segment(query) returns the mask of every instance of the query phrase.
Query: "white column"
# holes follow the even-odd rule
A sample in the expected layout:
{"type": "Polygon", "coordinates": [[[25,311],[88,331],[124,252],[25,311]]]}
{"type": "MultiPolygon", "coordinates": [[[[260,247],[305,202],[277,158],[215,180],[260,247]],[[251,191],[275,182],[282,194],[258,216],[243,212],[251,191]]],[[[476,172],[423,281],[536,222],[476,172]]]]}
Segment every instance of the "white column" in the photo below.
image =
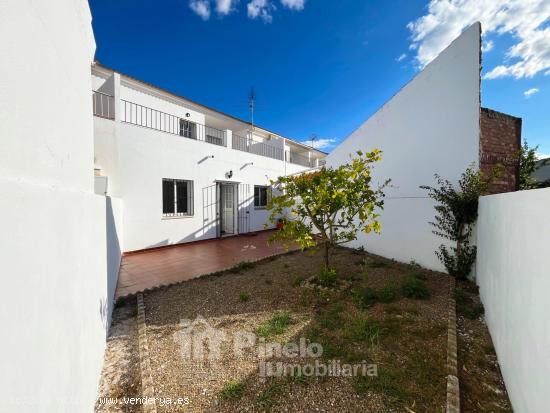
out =
{"type": "Polygon", "coordinates": [[[227,129],[223,132],[225,132],[225,143],[227,148],[232,148],[232,130],[228,129],[227,129]]]}
{"type": "Polygon", "coordinates": [[[114,102],[115,112],[115,122],[120,122],[121,120],[122,111],[124,110],[123,104],[120,99],[120,74],[115,72],[113,75],[113,82],[114,80],[113,89],[114,102]]]}

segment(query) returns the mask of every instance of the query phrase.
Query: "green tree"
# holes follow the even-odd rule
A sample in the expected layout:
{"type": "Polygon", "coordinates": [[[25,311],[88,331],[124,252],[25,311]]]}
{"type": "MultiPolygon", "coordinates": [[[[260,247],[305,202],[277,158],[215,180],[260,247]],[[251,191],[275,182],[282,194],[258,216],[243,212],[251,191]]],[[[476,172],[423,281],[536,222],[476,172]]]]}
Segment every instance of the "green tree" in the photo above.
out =
{"type": "Polygon", "coordinates": [[[519,157],[519,189],[522,190],[533,189],[538,187],[536,182],[532,175],[538,168],[537,165],[537,161],[536,152],[538,148],[538,145],[532,148],[529,147],[527,140],[524,140],[519,152],[518,159],[519,157]]]}
{"type": "Polygon", "coordinates": [[[383,208],[383,189],[389,182],[389,180],[374,190],[371,186],[373,164],[381,159],[381,151],[376,149],[369,153],[357,152],[357,156],[350,159],[350,162],[336,168],[324,167],[319,170],[291,176],[281,177],[271,185],[279,192],[274,194],[268,205],[270,212],[269,221],[274,223],[283,217],[284,225],[270,239],[283,241],[287,246],[292,243],[296,243],[303,249],[314,246],[316,243],[323,244],[325,268],[329,268],[330,249],[336,245],[357,239],[357,231],[380,233],[381,227],[377,219],[379,215],[376,211],[383,208]]]}
{"type": "Polygon", "coordinates": [[[498,166],[489,177],[485,177],[483,173],[472,168],[468,168],[460,177],[457,188],[449,181],[436,174],[435,178],[438,186],[419,186],[428,191],[428,196],[437,202],[435,208],[436,212],[435,221],[430,223],[435,228],[432,233],[455,242],[455,246],[449,248],[442,243],[436,252],[437,256],[446,268],[449,274],[462,279],[466,278],[469,274],[476,257],[476,246],[470,245],[470,239],[473,227],[478,215],[478,202],[479,196],[487,192],[488,186],[493,179],[500,174],[502,167],[498,166]]]}

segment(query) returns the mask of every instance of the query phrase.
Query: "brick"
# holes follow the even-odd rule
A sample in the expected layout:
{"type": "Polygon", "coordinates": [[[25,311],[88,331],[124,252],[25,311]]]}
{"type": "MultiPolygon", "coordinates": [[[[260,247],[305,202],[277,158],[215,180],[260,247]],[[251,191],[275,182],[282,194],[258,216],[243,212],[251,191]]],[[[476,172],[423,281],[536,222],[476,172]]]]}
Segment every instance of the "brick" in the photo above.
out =
{"type": "Polygon", "coordinates": [[[489,193],[494,194],[514,191],[518,189],[519,181],[519,168],[518,155],[521,144],[521,134],[522,122],[521,118],[514,117],[500,112],[485,108],[481,108],[480,115],[480,169],[486,174],[490,174],[495,166],[499,163],[504,166],[504,170],[500,177],[489,186],[489,193]]]}

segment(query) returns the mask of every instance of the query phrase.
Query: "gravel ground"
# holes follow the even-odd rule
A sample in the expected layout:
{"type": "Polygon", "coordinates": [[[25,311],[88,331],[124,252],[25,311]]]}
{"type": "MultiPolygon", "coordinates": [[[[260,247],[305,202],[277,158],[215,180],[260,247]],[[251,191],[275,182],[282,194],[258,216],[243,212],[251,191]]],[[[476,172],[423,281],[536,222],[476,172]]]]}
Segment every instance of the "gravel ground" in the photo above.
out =
{"type": "MultiPolygon", "coordinates": [[[[249,412],[264,411],[287,412],[364,412],[423,411],[421,407],[428,403],[434,410],[445,404],[445,383],[444,366],[446,350],[446,322],[448,291],[448,276],[426,271],[431,299],[419,301],[402,298],[388,305],[378,304],[368,310],[369,317],[383,320],[391,310],[395,321],[402,322],[403,341],[395,336],[377,351],[371,352],[382,372],[406,370],[408,353],[401,356],[400,352],[419,353],[419,364],[431,362],[428,380],[430,389],[420,389],[414,372],[400,372],[405,390],[397,389],[396,395],[380,393],[380,388],[359,392],[355,390],[353,379],[348,377],[295,380],[288,378],[260,380],[258,365],[262,357],[252,350],[236,356],[230,342],[222,341],[220,358],[213,360],[196,360],[182,356],[182,351],[189,348],[186,332],[200,333],[212,328],[229,338],[242,331],[253,332],[278,312],[288,311],[293,320],[288,330],[269,341],[296,342],[306,335],[315,315],[336,301],[345,303],[344,317],[366,312],[356,309],[349,291],[320,294],[299,285],[300,281],[317,274],[322,265],[322,255],[308,252],[296,252],[259,263],[242,272],[203,277],[183,283],[150,291],[145,294],[146,318],[152,371],[156,394],[164,405],[157,405],[158,412],[249,412]],[[243,383],[243,388],[238,397],[222,397],[223,390],[231,379],[243,383]],[[415,400],[406,408],[415,391],[424,391],[415,410],[415,400]],[[187,398],[190,404],[180,405],[172,403],[176,398],[187,398]],[[242,299],[244,293],[249,299],[242,299]]],[[[368,269],[368,285],[376,288],[391,280],[399,283],[411,267],[349,249],[337,249],[331,259],[340,276],[353,284],[362,282],[360,262],[374,260],[383,264],[368,269]]],[[[281,357],[283,361],[293,362],[293,359],[281,357]]]]}
{"type": "MultiPolygon", "coordinates": [[[[461,412],[511,412],[512,410],[501,374],[497,358],[487,326],[482,315],[471,320],[459,312],[457,321],[459,376],[461,396],[461,412]]],[[[461,282],[456,285],[466,291],[470,291],[469,296],[475,305],[480,305],[480,300],[475,286],[468,282],[461,282]]]]}
{"type": "Polygon", "coordinates": [[[98,413],[124,412],[133,413],[141,412],[141,407],[124,402],[122,398],[141,397],[141,386],[137,338],[136,303],[135,299],[128,299],[125,305],[119,306],[115,309],[107,343],[104,359],[104,364],[98,392],[98,399],[95,410],[98,413]],[[112,403],[112,399],[116,399],[117,403],[112,403]],[[107,402],[105,398],[112,398],[107,402]]]}

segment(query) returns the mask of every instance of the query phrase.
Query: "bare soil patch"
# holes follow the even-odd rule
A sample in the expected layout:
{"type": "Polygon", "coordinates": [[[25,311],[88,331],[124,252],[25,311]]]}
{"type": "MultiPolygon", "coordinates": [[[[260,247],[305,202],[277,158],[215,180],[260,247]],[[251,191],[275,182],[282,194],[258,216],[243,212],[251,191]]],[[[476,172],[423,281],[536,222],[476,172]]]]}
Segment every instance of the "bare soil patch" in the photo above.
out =
{"type": "Polygon", "coordinates": [[[104,364],[101,377],[95,411],[99,413],[115,412],[136,413],[142,411],[140,406],[125,402],[124,398],[141,397],[141,376],[139,362],[138,343],[137,339],[136,302],[135,298],[129,298],[113,312],[113,317],[104,358],[104,364]]]}
{"type": "Polygon", "coordinates": [[[483,318],[483,308],[480,301],[477,288],[474,284],[468,281],[457,282],[457,298],[458,369],[461,398],[461,412],[511,412],[512,410],[501,374],[497,358],[489,332],[483,318]]]}
{"type": "Polygon", "coordinates": [[[159,412],[237,412],[273,411],[278,412],[365,412],[442,411],[445,401],[445,372],[447,305],[449,286],[448,276],[371,255],[361,251],[339,248],[332,255],[332,264],[337,271],[337,286],[333,288],[313,288],[304,286],[305,281],[319,274],[323,257],[310,251],[291,253],[254,264],[245,265],[218,275],[207,276],[176,285],[156,289],[145,294],[147,332],[155,392],[159,399],[171,402],[156,406],[159,412]],[[267,360],[303,364],[334,361],[350,364],[377,364],[377,377],[309,377],[305,375],[260,379],[259,364],[264,359],[255,346],[236,356],[232,340],[222,341],[219,359],[182,357],[182,339],[191,327],[195,334],[211,327],[228,339],[243,331],[254,332],[258,340],[264,335],[267,342],[298,343],[302,340],[321,344],[324,352],[321,357],[295,358],[277,355],[267,360]],[[404,298],[401,286],[410,277],[420,277],[430,297],[425,299],[404,298]],[[176,398],[188,398],[189,405],[173,405],[176,398]],[[291,322],[279,329],[278,321],[288,316],[291,322]],[[366,299],[374,291],[375,299],[366,299]]]}

